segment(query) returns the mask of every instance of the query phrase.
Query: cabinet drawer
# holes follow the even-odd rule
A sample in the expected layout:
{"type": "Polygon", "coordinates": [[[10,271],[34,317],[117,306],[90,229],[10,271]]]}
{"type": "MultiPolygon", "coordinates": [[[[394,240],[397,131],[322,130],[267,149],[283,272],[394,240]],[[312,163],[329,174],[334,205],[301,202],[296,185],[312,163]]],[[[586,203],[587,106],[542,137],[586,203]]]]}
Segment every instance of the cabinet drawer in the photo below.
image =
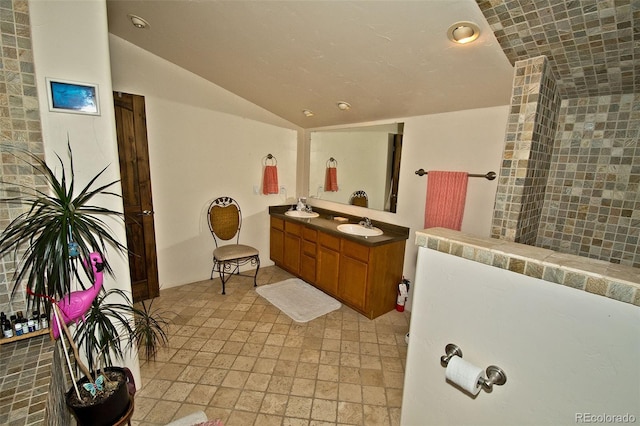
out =
{"type": "Polygon", "coordinates": [[[309,241],[316,242],[317,240],[317,232],[316,230],[305,227],[303,229],[303,237],[304,239],[309,241]]]}
{"type": "Polygon", "coordinates": [[[318,241],[322,246],[326,247],[335,251],[340,251],[340,238],[321,232],[320,232],[318,236],[318,241]]]}
{"type": "Polygon", "coordinates": [[[364,262],[368,262],[369,256],[369,248],[353,242],[348,240],[342,239],[342,248],[341,252],[347,256],[364,262]]]}
{"type": "Polygon", "coordinates": [[[276,218],[272,216],[270,224],[272,228],[275,228],[283,231],[284,229],[284,222],[282,219],[276,218]]]}
{"type": "Polygon", "coordinates": [[[286,221],[285,222],[285,232],[291,234],[298,236],[302,236],[302,226],[299,224],[286,221]]]}
{"type": "Polygon", "coordinates": [[[304,240],[303,239],[302,246],[302,250],[303,254],[307,255],[313,258],[315,258],[316,254],[316,244],[317,243],[304,240]]]}

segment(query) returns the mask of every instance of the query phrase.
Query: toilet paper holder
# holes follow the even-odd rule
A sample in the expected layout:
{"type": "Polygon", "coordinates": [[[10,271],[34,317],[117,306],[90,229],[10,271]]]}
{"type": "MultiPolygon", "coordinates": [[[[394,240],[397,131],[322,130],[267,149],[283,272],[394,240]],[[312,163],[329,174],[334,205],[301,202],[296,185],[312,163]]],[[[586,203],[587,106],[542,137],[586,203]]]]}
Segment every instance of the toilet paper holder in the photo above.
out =
{"type": "MultiPolygon", "coordinates": [[[[478,382],[487,392],[491,392],[493,385],[503,385],[506,383],[507,379],[506,373],[499,367],[494,365],[490,365],[485,370],[487,378],[481,377],[479,378],[478,382]]],[[[445,354],[440,359],[441,364],[446,367],[448,364],[450,359],[455,356],[463,357],[462,351],[457,345],[450,343],[445,346],[445,354]]]]}

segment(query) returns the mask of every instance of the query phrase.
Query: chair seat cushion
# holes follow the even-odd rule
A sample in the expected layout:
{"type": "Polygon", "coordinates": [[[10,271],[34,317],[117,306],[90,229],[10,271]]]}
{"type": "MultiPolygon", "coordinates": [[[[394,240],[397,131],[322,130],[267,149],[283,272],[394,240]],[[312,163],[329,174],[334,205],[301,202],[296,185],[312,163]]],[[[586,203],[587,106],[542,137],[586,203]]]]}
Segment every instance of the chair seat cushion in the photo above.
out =
{"type": "Polygon", "coordinates": [[[249,257],[256,256],[259,254],[258,250],[250,246],[239,244],[231,244],[223,246],[217,248],[213,251],[213,255],[215,259],[222,262],[236,259],[249,257]]]}

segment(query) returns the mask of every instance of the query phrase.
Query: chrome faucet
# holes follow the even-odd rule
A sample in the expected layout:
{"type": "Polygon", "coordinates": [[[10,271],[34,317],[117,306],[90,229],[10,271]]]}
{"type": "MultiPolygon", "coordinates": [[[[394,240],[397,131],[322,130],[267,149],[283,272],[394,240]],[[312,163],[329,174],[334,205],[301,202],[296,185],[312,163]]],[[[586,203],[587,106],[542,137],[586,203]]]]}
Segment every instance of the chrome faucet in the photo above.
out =
{"type": "Polygon", "coordinates": [[[370,219],[366,217],[363,217],[363,220],[359,222],[359,225],[364,226],[364,227],[369,229],[374,228],[370,219]]]}

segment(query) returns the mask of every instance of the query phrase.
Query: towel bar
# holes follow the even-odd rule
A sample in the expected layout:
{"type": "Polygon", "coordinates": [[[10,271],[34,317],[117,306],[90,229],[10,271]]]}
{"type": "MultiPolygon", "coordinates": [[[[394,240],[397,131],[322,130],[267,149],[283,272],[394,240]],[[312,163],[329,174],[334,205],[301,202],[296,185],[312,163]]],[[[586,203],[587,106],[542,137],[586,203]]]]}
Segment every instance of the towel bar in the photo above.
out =
{"type": "MultiPolygon", "coordinates": [[[[494,180],[497,176],[496,172],[492,171],[491,171],[484,174],[468,174],[469,177],[483,177],[487,179],[488,180],[494,180]]],[[[428,174],[429,173],[422,168],[414,172],[416,175],[423,176],[428,174]]]]}

